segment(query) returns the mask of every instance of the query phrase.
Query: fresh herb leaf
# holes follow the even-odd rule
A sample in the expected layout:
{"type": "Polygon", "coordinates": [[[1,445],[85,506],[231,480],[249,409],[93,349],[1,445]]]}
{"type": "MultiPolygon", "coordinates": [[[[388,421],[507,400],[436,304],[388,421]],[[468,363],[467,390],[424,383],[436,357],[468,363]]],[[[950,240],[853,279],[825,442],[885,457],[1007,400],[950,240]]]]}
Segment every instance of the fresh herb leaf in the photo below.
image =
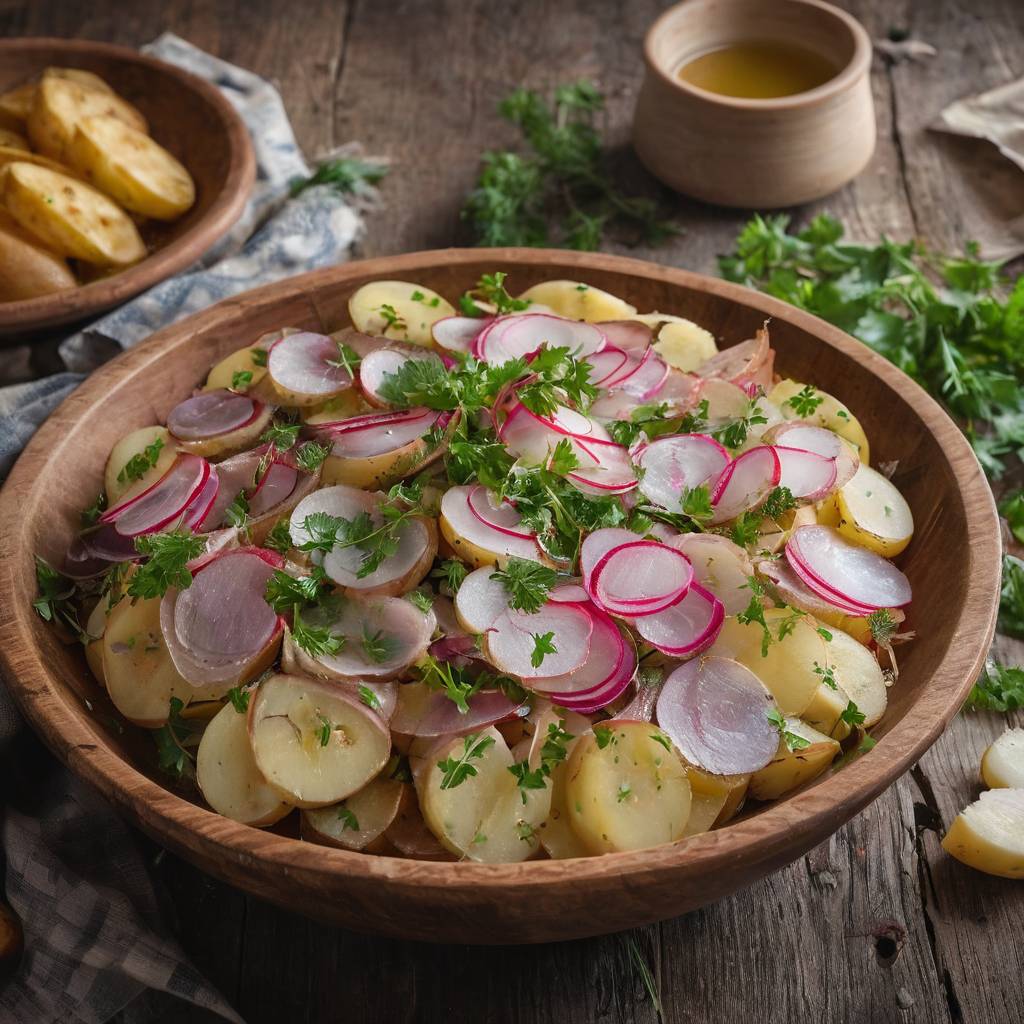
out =
{"type": "Polygon", "coordinates": [[[341,339],[335,339],[338,355],[336,359],[326,359],[328,365],[345,370],[351,380],[355,380],[356,373],[361,363],[361,357],[354,349],[341,339]]]}
{"type": "Polygon", "coordinates": [[[475,312],[467,314],[473,316],[479,315],[480,311],[474,300],[478,300],[493,305],[498,315],[504,315],[525,310],[530,306],[529,300],[513,298],[508,292],[504,284],[508,274],[498,271],[492,274],[483,274],[474,289],[466,292],[460,299],[460,305],[464,310],[471,306],[475,312]]]}
{"type": "Polygon", "coordinates": [[[491,574],[490,578],[501,582],[509,595],[509,603],[512,608],[530,613],[536,612],[546,603],[548,594],[557,581],[556,571],[539,563],[512,556],[504,570],[499,570],[491,574]]]}
{"type": "Polygon", "coordinates": [[[672,749],[670,741],[666,735],[659,731],[657,731],[650,734],[650,738],[664,747],[667,751],[671,752],[672,749]]]}
{"type": "Polygon", "coordinates": [[[381,711],[383,706],[377,694],[368,686],[364,684],[359,684],[357,688],[358,697],[363,704],[375,711],[381,711]]]}
{"type": "Polygon", "coordinates": [[[693,488],[686,488],[681,497],[681,506],[683,515],[690,519],[699,526],[711,518],[714,512],[710,497],[710,489],[706,483],[693,488]]]}
{"type": "Polygon", "coordinates": [[[82,510],[79,514],[80,523],[82,527],[88,527],[94,525],[98,520],[107,507],[107,500],[105,492],[100,491],[93,503],[87,508],[82,510]]]}
{"type": "Polygon", "coordinates": [[[316,735],[320,746],[325,747],[329,744],[334,725],[322,712],[317,711],[316,716],[318,727],[317,725],[316,735]]]}
{"type": "Polygon", "coordinates": [[[117,474],[117,482],[124,483],[141,479],[146,473],[156,465],[165,442],[158,437],[141,451],[132,456],[125,464],[117,474]]]}
{"type": "Polygon", "coordinates": [[[789,488],[784,486],[777,486],[769,494],[760,505],[758,512],[763,518],[772,520],[777,522],[786,512],[796,508],[797,502],[789,488]]]}
{"type": "Polygon", "coordinates": [[[279,423],[271,425],[261,437],[261,441],[272,444],[278,452],[287,451],[296,444],[300,428],[300,424],[283,424],[279,423]]]}
{"type": "Polygon", "coordinates": [[[431,594],[422,590],[414,590],[405,595],[408,600],[424,614],[430,612],[433,606],[433,598],[431,594]]]}
{"type": "Polygon", "coordinates": [[[282,570],[275,570],[268,581],[265,591],[265,600],[278,614],[285,614],[297,605],[318,603],[323,592],[326,578],[322,570],[315,569],[311,575],[295,577],[282,570]]]}
{"type": "Polygon", "coordinates": [[[757,397],[748,400],[746,409],[739,417],[712,431],[711,436],[717,440],[725,447],[731,450],[737,450],[745,444],[752,426],[766,424],[768,421],[758,403],[757,397]]]}
{"type": "Polygon", "coordinates": [[[201,555],[206,547],[206,538],[184,531],[173,531],[139,536],[134,539],[135,550],[147,559],[133,574],[127,585],[127,594],[134,598],[147,598],[162,597],[171,586],[179,590],[189,587],[193,577],[186,564],[201,555]]]}
{"type": "Polygon", "coordinates": [[[1024,562],[1014,556],[1006,555],[1003,559],[1002,568],[1003,572],[998,624],[999,631],[1018,638],[1024,638],[1024,562]]]}
{"type": "Polygon", "coordinates": [[[74,582],[61,574],[40,557],[35,555],[36,578],[39,595],[33,602],[33,608],[45,621],[63,625],[81,642],[88,643],[91,639],[79,623],[78,610],[74,602],[77,590],[74,582]]]}
{"type": "Polygon", "coordinates": [[[160,769],[177,779],[195,779],[195,748],[198,744],[198,736],[192,726],[180,716],[185,706],[179,698],[171,697],[169,704],[169,711],[167,723],[151,733],[157,749],[158,765],[160,769]]]}
{"type": "Polygon", "coordinates": [[[812,385],[805,385],[799,392],[788,399],[784,404],[790,406],[799,418],[806,419],[813,415],[824,400],[812,385]]]}
{"type": "Polygon", "coordinates": [[[824,685],[828,688],[834,691],[838,690],[838,685],[833,666],[821,666],[819,662],[814,661],[814,673],[818,675],[824,685]]]}
{"type": "Polygon", "coordinates": [[[330,447],[311,441],[305,443],[295,451],[295,458],[298,468],[307,473],[312,474],[318,470],[330,454],[330,447]]]}
{"type": "Polygon", "coordinates": [[[227,691],[227,695],[231,704],[237,713],[243,714],[248,711],[250,695],[249,691],[239,686],[234,686],[227,691]]]}
{"type": "Polygon", "coordinates": [[[474,777],[478,774],[476,766],[472,764],[472,760],[482,758],[487,749],[495,744],[495,737],[474,733],[463,738],[463,749],[458,758],[450,757],[438,762],[437,767],[444,773],[439,788],[446,790],[454,788],[463,783],[467,778],[474,777]]]}
{"type": "Polygon", "coordinates": [[[280,519],[270,531],[264,541],[264,546],[281,554],[287,554],[291,549],[292,543],[288,519],[280,519]]]}
{"type": "Polygon", "coordinates": [[[868,617],[868,623],[872,638],[880,647],[885,647],[891,643],[897,629],[897,624],[890,610],[882,608],[872,612],[868,617]]]}
{"type": "Polygon", "coordinates": [[[386,176],[389,168],[385,165],[368,161],[356,157],[341,157],[323,162],[310,177],[305,178],[297,177],[290,184],[290,194],[293,198],[312,186],[325,185],[344,195],[365,195],[386,176]]]}
{"type": "Polygon", "coordinates": [[[238,392],[244,392],[248,390],[252,383],[253,377],[252,371],[244,370],[240,371],[235,371],[232,375],[230,390],[238,392]]]}
{"type": "Polygon", "coordinates": [[[1024,668],[1016,667],[990,662],[985,667],[982,674],[973,687],[964,706],[964,710],[986,710],[1004,713],[1016,711],[1024,708],[1024,668]]]}
{"type": "Polygon", "coordinates": [[[598,724],[593,727],[593,732],[599,749],[605,749],[610,743],[614,742],[614,736],[612,728],[606,725],[598,724]]]}
{"type": "Polygon", "coordinates": [[[245,530],[248,524],[249,518],[249,503],[244,491],[240,491],[225,511],[225,519],[232,526],[241,530],[245,530]]]}
{"type": "Polygon", "coordinates": [[[361,646],[366,657],[371,661],[377,664],[381,664],[393,657],[401,642],[395,637],[384,633],[383,629],[372,632],[364,625],[361,638],[361,646]]]}
{"type": "Polygon", "coordinates": [[[253,348],[249,350],[252,364],[257,367],[266,367],[268,364],[268,350],[261,348],[253,348]]]}
{"type": "Polygon", "coordinates": [[[340,803],[337,808],[337,817],[342,823],[342,831],[351,830],[356,832],[360,831],[360,826],[356,816],[344,803],[340,803]]]}
{"type": "Polygon", "coordinates": [[[292,638],[296,645],[312,658],[326,657],[336,655],[344,646],[347,639],[343,636],[332,634],[326,626],[319,626],[307,625],[302,618],[300,604],[295,604],[292,609],[292,623],[291,632],[292,638]]]}
{"type": "Polygon", "coordinates": [[[325,554],[330,552],[344,539],[354,532],[353,523],[359,523],[359,530],[367,529],[372,531],[372,523],[368,514],[364,512],[356,520],[350,521],[319,510],[306,516],[302,525],[304,530],[309,536],[309,540],[303,542],[298,546],[301,551],[309,552],[318,551],[325,554]]]}
{"type": "Polygon", "coordinates": [[[767,713],[768,721],[777,728],[784,743],[791,753],[805,748],[810,745],[810,741],[796,733],[789,730],[785,718],[777,707],[772,707],[767,713]]]}
{"type": "Polygon", "coordinates": [[[579,467],[579,461],[572,447],[571,441],[567,438],[563,438],[556,445],[549,458],[547,467],[550,472],[560,476],[564,476],[579,467]]]}
{"type": "Polygon", "coordinates": [[[469,571],[465,564],[458,560],[448,559],[441,562],[431,573],[431,577],[441,580],[443,585],[453,597],[457,593],[462,583],[465,579],[469,571]]]}
{"type": "Polygon", "coordinates": [[[860,711],[855,702],[849,700],[846,707],[839,716],[839,720],[853,726],[861,725],[866,720],[866,715],[860,711]]]}
{"type": "Polygon", "coordinates": [[[557,654],[557,649],[553,641],[554,634],[553,630],[543,634],[531,633],[534,641],[534,648],[531,654],[531,663],[532,667],[537,668],[541,666],[547,654],[557,654]]]}

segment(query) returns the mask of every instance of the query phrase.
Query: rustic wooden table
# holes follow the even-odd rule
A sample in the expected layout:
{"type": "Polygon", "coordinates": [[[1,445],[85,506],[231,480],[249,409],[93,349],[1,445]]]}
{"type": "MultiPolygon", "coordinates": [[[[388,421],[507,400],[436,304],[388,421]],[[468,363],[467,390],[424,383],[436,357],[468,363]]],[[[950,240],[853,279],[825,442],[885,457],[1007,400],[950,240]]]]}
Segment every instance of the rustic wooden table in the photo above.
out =
{"type": "MultiPolygon", "coordinates": [[[[801,861],[730,899],[696,913],[631,933],[569,944],[526,948],[442,947],[375,939],[312,923],[229,889],[173,857],[152,851],[172,927],[189,953],[250,1023],[287,1021],[366,1021],[653,1022],[658,1018],[637,959],[650,965],[669,1022],[762,1019],[1010,1024],[1024,1019],[1024,885],[976,874],[943,854],[938,841],[960,808],[976,796],[979,754],[1008,723],[997,715],[960,716],[918,766],[851,823],[801,861]]],[[[415,2],[348,0],[126,3],[115,0],[0,0],[0,34],[83,37],[138,45],[168,29],[279,84],[301,144],[312,157],[352,139],[393,161],[383,209],[370,215],[362,251],[369,256],[466,242],[457,214],[483,150],[512,140],[494,111],[501,96],[518,84],[542,89],[584,76],[598,81],[609,99],[604,128],[627,177],[651,187],[627,149],[628,128],[639,79],[641,37],[663,5],[656,0],[544,0],[415,2]]],[[[852,235],[865,239],[917,236],[938,248],[955,249],[980,232],[994,205],[1024,204],[1021,177],[988,146],[931,134],[925,127],[948,101],[1024,73],[1024,4],[1017,0],[845,0],[875,38],[902,27],[939,49],[931,61],[894,64],[876,58],[872,82],[878,115],[878,151],[868,170],[850,187],[795,216],[826,210],[844,219],[852,235]]],[[[634,254],[713,274],[715,255],[727,249],[745,215],[676,199],[671,205],[688,232],[666,248],[634,254]]],[[[158,1000],[123,1015],[123,1021],[197,1021],[206,1015],[158,1000]]],[[[1003,641],[1004,660],[1021,658],[1003,641]]]]}

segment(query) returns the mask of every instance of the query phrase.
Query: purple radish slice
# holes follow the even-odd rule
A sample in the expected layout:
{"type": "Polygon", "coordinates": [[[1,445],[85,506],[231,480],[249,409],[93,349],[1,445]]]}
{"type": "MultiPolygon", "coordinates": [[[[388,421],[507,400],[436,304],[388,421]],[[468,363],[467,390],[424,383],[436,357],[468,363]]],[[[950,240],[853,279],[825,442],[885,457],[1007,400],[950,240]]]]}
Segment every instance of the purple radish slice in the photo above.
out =
{"type": "Polygon", "coordinates": [[[372,413],[365,413],[339,420],[318,424],[310,430],[312,434],[320,434],[329,439],[347,432],[394,423],[401,423],[424,414],[425,410],[421,408],[407,410],[394,410],[372,413]]]}
{"type": "Polygon", "coordinates": [[[632,616],[642,616],[662,611],[682,598],[691,585],[693,574],[692,566],[684,554],[676,549],[657,542],[637,540],[612,549],[595,566],[590,578],[590,592],[594,602],[612,614],[632,616]]]}
{"type": "Polygon", "coordinates": [[[781,471],[780,460],[771,446],[758,446],[741,454],[725,468],[711,492],[711,501],[715,511],[710,522],[716,524],[732,520],[743,512],[754,508],[762,502],[779,482],[781,471]]]}
{"type": "Polygon", "coordinates": [[[631,721],[652,722],[659,691],[659,687],[638,684],[636,692],[631,701],[614,716],[614,721],[631,721]]]}
{"type": "Polygon", "coordinates": [[[331,364],[338,362],[339,349],[336,341],[329,336],[310,332],[300,332],[286,336],[272,346],[268,358],[268,373],[274,383],[284,391],[305,396],[328,397],[353,387],[352,377],[344,366],[331,364]]]}
{"type": "Polygon", "coordinates": [[[207,526],[212,529],[221,525],[226,511],[240,492],[250,490],[256,486],[256,474],[269,446],[264,446],[238,454],[212,466],[212,470],[219,480],[218,494],[207,518],[207,526]]]}
{"type": "Polygon", "coordinates": [[[799,559],[795,549],[786,552],[787,556],[786,560],[789,566],[800,581],[823,601],[848,615],[862,617],[869,615],[876,609],[850,602],[845,599],[815,577],[799,559]]]}
{"type": "Polygon", "coordinates": [[[431,327],[432,337],[437,345],[449,352],[468,354],[472,352],[474,342],[480,333],[494,321],[494,317],[477,318],[461,316],[450,316],[437,321],[431,327]]]}
{"type": "Polygon", "coordinates": [[[399,419],[390,413],[381,414],[381,421],[365,421],[356,426],[339,429],[333,424],[329,430],[333,455],[351,459],[369,458],[397,450],[417,441],[429,432],[441,414],[434,410],[424,409],[413,409],[399,419]]]}
{"type": "Polygon", "coordinates": [[[583,579],[583,585],[589,593],[592,589],[591,577],[596,566],[607,554],[615,548],[638,540],[638,534],[623,528],[611,527],[597,529],[585,537],[580,550],[580,569],[583,579]]]}
{"type": "Polygon", "coordinates": [[[674,657],[687,657],[699,653],[712,643],[721,629],[725,616],[724,605],[714,595],[699,584],[693,583],[683,597],[670,607],[656,614],[636,617],[632,620],[633,627],[642,639],[667,655],[674,657]]]}
{"type": "Polygon", "coordinates": [[[470,490],[467,499],[470,509],[478,520],[486,526],[512,537],[533,541],[535,534],[521,526],[521,516],[512,504],[506,500],[499,506],[495,506],[488,488],[478,485],[470,490]]]}
{"type": "Polygon", "coordinates": [[[578,466],[566,474],[566,478],[580,491],[594,495],[621,494],[637,487],[637,477],[625,447],[598,441],[587,447],[573,437],[570,442],[577,456],[578,466]],[[596,458],[596,465],[588,465],[584,457],[591,451],[596,458]]]}
{"type": "MultiPolygon", "coordinates": [[[[766,560],[758,564],[757,569],[759,574],[771,580],[783,600],[788,604],[820,618],[838,613],[855,617],[863,617],[864,613],[855,609],[833,595],[826,596],[807,584],[802,576],[787,560],[766,560]]],[[[903,615],[895,609],[895,614],[903,615]]]]}
{"type": "MultiPolygon", "coordinates": [[[[437,660],[448,662],[463,668],[475,662],[483,661],[482,655],[477,645],[475,637],[460,631],[455,633],[445,635],[431,643],[428,648],[428,653],[437,660]]],[[[445,629],[439,620],[438,628],[445,629]]]]}
{"type": "Polygon", "coordinates": [[[391,730],[400,734],[429,738],[473,732],[512,718],[525,717],[529,710],[529,702],[515,703],[498,690],[481,690],[467,699],[468,713],[461,713],[456,704],[439,691],[430,689],[424,683],[408,683],[399,686],[397,707],[390,723],[391,730]]]}
{"type": "Polygon", "coordinates": [[[653,348],[648,348],[640,362],[628,376],[619,380],[613,386],[646,401],[656,394],[667,379],[669,372],[669,366],[657,353],[653,348]]]}
{"type": "Polygon", "coordinates": [[[206,533],[205,538],[206,545],[204,551],[185,565],[193,575],[209,562],[226,551],[238,548],[239,544],[240,531],[234,527],[226,528],[206,533]]]}
{"type": "Polygon", "coordinates": [[[390,376],[397,374],[406,363],[414,360],[440,363],[440,358],[434,353],[419,347],[410,346],[402,347],[395,346],[376,349],[361,360],[358,372],[359,385],[370,404],[383,407],[392,404],[380,393],[390,376]]]}
{"type": "Polygon", "coordinates": [[[653,339],[653,329],[640,321],[623,320],[619,321],[601,321],[597,324],[605,336],[609,345],[617,347],[634,354],[641,355],[643,351],[650,346],[653,339]]]}
{"type": "Polygon", "coordinates": [[[601,686],[585,693],[566,695],[558,698],[557,703],[580,714],[589,714],[601,709],[619,698],[625,691],[636,673],[637,663],[636,653],[632,643],[624,642],[622,661],[614,674],[601,686]]]}
{"type": "Polygon", "coordinates": [[[602,350],[587,357],[586,362],[590,368],[589,373],[589,380],[595,387],[605,387],[605,381],[615,376],[622,367],[626,365],[629,357],[625,351],[610,345],[602,350]]]}
{"type": "Polygon", "coordinates": [[[267,468],[255,490],[248,499],[250,517],[258,517],[288,499],[294,491],[299,478],[299,472],[297,468],[282,460],[274,460],[267,468]]]}
{"type": "Polygon", "coordinates": [[[578,668],[587,660],[593,624],[591,616],[577,605],[557,604],[546,604],[539,612],[530,613],[509,609],[500,615],[485,635],[485,645],[488,658],[499,671],[514,675],[524,680],[563,674],[578,668]],[[532,663],[535,646],[535,636],[553,633],[552,641],[556,652],[546,654],[539,666],[532,663]]]}
{"type": "Polygon", "coordinates": [[[104,512],[101,522],[112,522],[121,534],[132,537],[157,531],[181,516],[206,483],[212,471],[209,462],[198,456],[185,454],[178,457],[164,476],[144,492],[104,512]]]}
{"type": "Polygon", "coordinates": [[[910,583],[905,575],[888,560],[877,554],[848,541],[832,527],[810,525],[801,527],[794,531],[787,545],[787,555],[792,545],[796,558],[816,580],[847,602],[872,609],[888,607],[902,607],[910,603],[912,596],[910,583]]]}
{"type": "Polygon", "coordinates": [[[644,471],[638,486],[642,494],[655,504],[670,511],[680,511],[682,498],[686,491],[716,481],[731,461],[727,450],[711,437],[701,434],[663,436],[639,448],[634,455],[634,461],[644,471]]]}
{"type": "Polygon", "coordinates": [[[499,616],[509,609],[509,593],[499,579],[491,579],[495,572],[494,566],[486,566],[475,570],[467,575],[455,596],[455,610],[461,625],[474,634],[483,634],[492,626],[499,616]]]}
{"type": "Polygon", "coordinates": [[[590,606],[582,606],[593,622],[589,649],[586,660],[580,667],[559,675],[535,678],[528,683],[531,689],[557,703],[568,697],[578,697],[591,696],[606,687],[609,681],[618,674],[626,657],[627,644],[615,622],[606,614],[590,606]]]}
{"type": "Polygon", "coordinates": [[[557,586],[549,592],[548,601],[559,603],[567,603],[584,604],[590,601],[589,595],[583,586],[577,583],[568,582],[557,586]]]}
{"type": "Polygon", "coordinates": [[[245,426],[258,416],[262,410],[262,405],[245,395],[225,390],[214,390],[197,394],[181,402],[172,409],[167,418],[167,429],[177,438],[184,441],[199,441],[214,438],[245,426]]]}
{"type": "Polygon", "coordinates": [[[215,504],[219,489],[219,479],[216,473],[211,471],[203,486],[187,507],[183,514],[181,528],[195,532],[200,532],[207,521],[215,504]]]}
{"type": "Polygon", "coordinates": [[[206,564],[196,573],[190,586],[184,590],[169,589],[162,600],[160,613],[162,633],[177,671],[192,685],[199,686],[234,679],[263,651],[281,629],[281,620],[264,598],[267,583],[276,567],[256,549],[239,549],[226,552],[206,564]]]}
{"type": "Polygon", "coordinates": [[[117,532],[113,525],[107,524],[74,539],[68,548],[61,569],[64,575],[77,580],[89,579],[100,575],[110,569],[113,563],[131,561],[140,557],[134,546],[134,539],[125,537],[117,532]]]}
{"type": "Polygon", "coordinates": [[[656,706],[658,724],[688,762],[713,774],[726,775],[753,772],[763,768],[777,754],[780,733],[767,717],[774,704],[771,695],[754,673],[738,662],[718,657],[691,660],[673,671],[663,684],[656,706]]]}
{"type": "Polygon", "coordinates": [[[542,313],[532,314],[528,313],[512,317],[498,330],[493,326],[480,336],[478,343],[481,358],[490,364],[501,365],[513,359],[530,356],[546,344],[549,349],[564,348],[578,358],[583,358],[602,349],[606,343],[605,335],[595,325],[542,313]]]}
{"type": "Polygon", "coordinates": [[[475,488],[471,485],[461,485],[447,490],[441,499],[441,513],[453,531],[466,542],[498,555],[507,555],[535,561],[539,560],[540,553],[533,536],[517,536],[482,521],[469,505],[469,496],[475,488]]]}
{"type": "Polygon", "coordinates": [[[812,502],[821,500],[833,492],[837,474],[836,460],[805,450],[776,445],[774,449],[780,463],[780,473],[779,486],[788,488],[794,498],[812,502]]]}

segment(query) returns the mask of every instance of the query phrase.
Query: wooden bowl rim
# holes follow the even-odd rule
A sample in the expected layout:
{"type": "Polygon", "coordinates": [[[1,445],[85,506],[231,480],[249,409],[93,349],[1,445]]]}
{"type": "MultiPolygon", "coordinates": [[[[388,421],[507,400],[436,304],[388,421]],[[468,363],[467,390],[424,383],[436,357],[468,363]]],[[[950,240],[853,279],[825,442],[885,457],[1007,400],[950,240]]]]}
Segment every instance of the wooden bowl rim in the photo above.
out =
{"type": "Polygon", "coordinates": [[[851,87],[869,72],[873,51],[870,37],[861,23],[848,12],[823,0],[786,0],[788,2],[816,8],[830,15],[851,34],[854,49],[850,59],[832,78],[813,89],[787,96],[768,98],[737,97],[712,92],[691,84],[671,73],[655,55],[656,41],[668,23],[679,16],[680,10],[700,0],[682,0],[661,14],[651,26],[645,36],[643,50],[646,67],[667,85],[680,93],[714,106],[721,106],[740,110],[768,112],[808,108],[828,100],[851,87]]]}
{"type": "MultiPolygon", "coordinates": [[[[972,541],[968,548],[966,594],[941,661],[928,683],[929,702],[918,699],[871,751],[825,781],[721,829],[660,847],[588,858],[490,865],[473,863],[407,860],[322,847],[235,823],[166,789],[102,746],[82,721],[84,712],[62,700],[32,638],[36,614],[26,601],[0,604],[0,659],[13,695],[38,732],[67,765],[131,815],[145,829],[180,852],[202,854],[214,863],[229,859],[244,867],[260,857],[310,887],[341,877],[367,882],[386,881],[397,890],[427,886],[468,891],[548,891],[569,881],[577,887],[604,875],[633,876],[633,883],[678,869],[722,869],[769,865],[800,839],[821,838],[838,828],[916,762],[958,710],[982,666],[994,632],[999,598],[1000,531],[992,493],[966,438],[937,403],[895,366],[827,322],[755,290],[698,274],[621,256],[553,250],[483,248],[434,250],[342,264],[277,282],[226,300],[166,328],[95,372],[61,406],[79,417],[105,397],[109,382],[139,373],[222,315],[225,305],[244,311],[246,299],[264,304],[320,286],[343,287],[349,279],[395,278],[425,267],[488,263],[494,266],[536,265],[633,275],[719,296],[796,327],[860,363],[901,395],[928,429],[942,438],[972,541]],[[20,650],[18,677],[11,654],[20,650]]],[[[19,512],[32,488],[32,463],[41,457],[69,458],[61,426],[51,418],[36,432],[0,493],[0,592],[18,594],[17,580],[34,579],[31,551],[25,550],[28,530],[19,512]]]]}
{"type": "Polygon", "coordinates": [[[95,55],[142,66],[178,80],[183,86],[200,95],[224,123],[230,157],[224,182],[205,214],[183,234],[153,252],[140,262],[115,275],[47,296],[0,303],[0,331],[11,333],[76,321],[110,308],[174,275],[200,258],[242,215],[255,179],[255,157],[248,130],[239,115],[217,87],[184,69],[134,49],[115,44],[56,37],[0,38],[0,63],[8,52],[36,51],[59,48],[78,55],[95,55]]]}

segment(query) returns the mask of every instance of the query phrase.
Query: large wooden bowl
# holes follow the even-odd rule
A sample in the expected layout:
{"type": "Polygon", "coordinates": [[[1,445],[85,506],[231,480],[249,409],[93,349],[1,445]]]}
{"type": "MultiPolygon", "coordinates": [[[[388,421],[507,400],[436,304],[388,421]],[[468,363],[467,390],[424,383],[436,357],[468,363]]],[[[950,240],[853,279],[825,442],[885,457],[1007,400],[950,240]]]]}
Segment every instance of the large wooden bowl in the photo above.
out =
{"type": "Polygon", "coordinates": [[[756,292],[695,274],[619,257],[521,249],[437,251],[376,259],[310,273],[228,300],[163,331],[94,374],[44,424],[14,469],[0,497],[0,664],[25,714],[57,755],[153,837],[216,876],[283,906],[364,930],[436,941],[517,943],[581,937],[666,918],[718,899],[797,858],[836,830],[908,769],[936,739],[966,697],[992,639],[998,599],[1000,539],[992,495],[967,441],[935,402],[890,363],[823,321],[756,292]],[[549,278],[578,278],[626,297],[640,308],[683,314],[707,326],[727,344],[746,338],[768,317],[779,370],[835,392],[865,424],[876,462],[898,460],[895,480],[913,508],[918,532],[901,561],[914,586],[911,622],[919,637],[901,650],[901,671],[874,749],[835,775],[722,829],[671,845],[590,859],[501,865],[418,862],[328,849],[234,823],[167,789],[152,767],[152,745],[140,730],[111,731],[99,688],[92,680],[78,648],[66,648],[30,608],[34,593],[33,552],[58,558],[75,532],[78,511],[96,495],[110,446],[126,431],[162,419],[220,357],[280,325],[331,331],[347,323],[346,300],[360,284],[395,277],[423,284],[453,298],[487,272],[505,268],[515,290],[549,278]]]}
{"type": "Polygon", "coordinates": [[[0,40],[0,92],[13,88],[50,66],[82,68],[100,75],[116,91],[139,108],[149,122],[151,135],[185,165],[196,183],[196,204],[174,223],[144,226],[143,232],[150,254],[145,260],[115,275],[56,294],[0,304],[0,336],[28,335],[41,329],[82,320],[124,301],[190,266],[229,229],[243,211],[254,179],[255,161],[248,132],[237,113],[216,87],[179,68],[125,47],[88,41],[45,38],[0,40]]]}

